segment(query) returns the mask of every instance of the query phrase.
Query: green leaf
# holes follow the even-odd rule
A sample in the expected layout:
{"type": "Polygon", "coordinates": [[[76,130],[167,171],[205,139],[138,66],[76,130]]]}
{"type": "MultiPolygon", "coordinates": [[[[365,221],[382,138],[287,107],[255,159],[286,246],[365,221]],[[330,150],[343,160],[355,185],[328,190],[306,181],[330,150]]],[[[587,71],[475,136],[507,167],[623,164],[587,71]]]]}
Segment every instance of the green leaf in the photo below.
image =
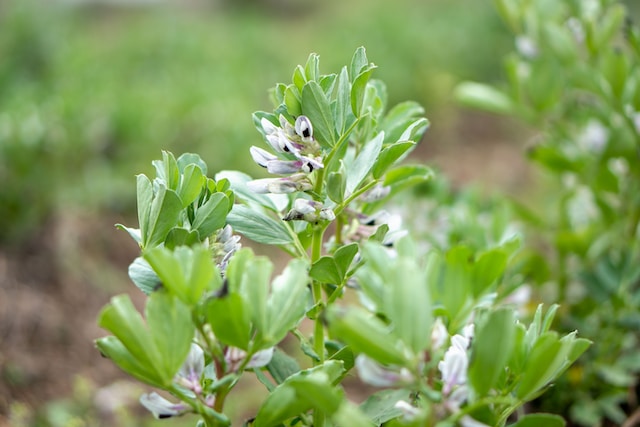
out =
{"type": "Polygon", "coordinates": [[[529,414],[525,415],[519,419],[516,423],[508,425],[510,427],[565,427],[565,422],[563,418],[557,415],[549,414],[539,413],[537,414],[529,414]]]}
{"type": "Polygon", "coordinates": [[[140,361],[134,357],[122,343],[119,339],[114,336],[108,336],[96,340],[96,345],[101,353],[113,361],[120,369],[137,379],[145,383],[155,387],[161,388],[165,386],[164,382],[160,375],[151,366],[140,361]]]}
{"type": "Polygon", "coordinates": [[[115,337],[101,339],[97,343],[101,351],[109,357],[124,370],[139,379],[155,386],[166,387],[171,383],[175,374],[183,362],[189,350],[194,331],[189,308],[170,295],[163,292],[153,292],[147,301],[146,309],[147,325],[126,294],[112,298],[111,302],[102,311],[98,320],[99,325],[113,333],[115,337]]]}
{"type": "Polygon", "coordinates": [[[327,256],[323,256],[314,263],[311,268],[309,274],[311,278],[321,283],[339,285],[341,282],[341,277],[333,257],[327,256]]]}
{"type": "Polygon", "coordinates": [[[235,231],[258,243],[277,245],[284,245],[293,243],[293,239],[285,225],[280,221],[275,220],[261,212],[255,210],[242,205],[235,204],[227,217],[227,222],[233,227],[235,231]]]}
{"type": "MultiPolygon", "coordinates": [[[[142,247],[145,245],[148,239],[149,231],[149,215],[154,195],[151,181],[144,175],[141,174],[136,176],[137,184],[137,205],[138,219],[140,230],[140,239],[138,241],[142,247]]],[[[135,236],[130,231],[129,235],[135,236]]]]}
{"type": "Polygon", "coordinates": [[[199,232],[194,230],[192,231],[182,228],[177,227],[170,230],[165,240],[165,247],[172,250],[179,246],[193,246],[201,242],[201,238],[199,232]]]}
{"type": "Polygon", "coordinates": [[[206,178],[203,174],[199,166],[195,164],[190,164],[186,166],[182,175],[180,185],[178,189],[178,195],[182,201],[183,208],[188,206],[190,204],[200,195],[203,186],[206,182],[206,178]]]}
{"type": "Polygon", "coordinates": [[[313,264],[309,274],[313,279],[322,283],[339,285],[343,283],[349,267],[358,251],[358,246],[355,242],[348,245],[340,247],[333,256],[323,256],[313,264]]]}
{"type": "Polygon", "coordinates": [[[346,182],[343,171],[337,172],[330,172],[327,178],[326,185],[326,189],[328,197],[333,201],[339,204],[344,200],[345,191],[346,187],[346,182]]]}
{"type": "Polygon", "coordinates": [[[276,344],[282,340],[290,329],[294,328],[301,321],[305,314],[307,302],[309,301],[310,293],[308,286],[309,280],[307,273],[308,263],[301,259],[294,259],[288,265],[280,276],[276,277],[272,283],[272,287],[271,294],[267,303],[267,315],[268,335],[264,337],[265,341],[269,344],[263,344],[268,347],[276,344]]]}
{"type": "Polygon", "coordinates": [[[374,165],[380,153],[382,147],[382,143],[384,139],[384,133],[381,132],[363,146],[364,147],[355,159],[352,164],[348,169],[346,184],[346,191],[350,194],[354,192],[366,178],[374,165]]]}
{"type": "Polygon", "coordinates": [[[373,168],[372,172],[374,179],[378,179],[383,176],[386,171],[397,161],[400,159],[413,148],[415,147],[416,143],[412,141],[401,141],[385,147],[381,152],[373,168]]]}
{"type": "Polygon", "coordinates": [[[170,384],[189,353],[195,329],[191,321],[191,309],[177,298],[165,292],[155,292],[150,295],[145,308],[147,323],[155,345],[156,353],[153,357],[157,359],[158,369],[162,374],[165,384],[170,384]]]}
{"type": "Polygon", "coordinates": [[[353,55],[350,63],[349,74],[352,80],[353,81],[361,72],[363,68],[367,66],[369,62],[367,57],[365,48],[361,46],[357,48],[353,55]]]}
{"type": "Polygon", "coordinates": [[[141,230],[139,229],[129,227],[125,226],[122,224],[115,224],[116,228],[117,228],[124,231],[128,233],[131,238],[139,245],[141,245],[142,239],[141,234],[141,230]]]}
{"type": "Polygon", "coordinates": [[[193,164],[199,168],[203,176],[206,176],[208,171],[206,163],[204,162],[198,154],[192,153],[184,153],[178,157],[177,161],[178,167],[180,172],[186,175],[186,171],[188,166],[193,164]]]}
{"type": "Polygon", "coordinates": [[[302,95],[302,114],[306,115],[312,123],[314,130],[314,135],[323,148],[333,147],[336,143],[335,130],[335,126],[329,101],[320,85],[314,81],[310,81],[303,86],[302,95]]]}
{"type": "Polygon", "coordinates": [[[154,343],[149,334],[147,328],[141,315],[135,308],[128,295],[120,295],[112,298],[110,303],[103,308],[98,318],[98,325],[114,334],[130,354],[141,364],[154,369],[154,373],[160,378],[159,373],[156,369],[155,360],[157,350],[154,343]]]}
{"type": "Polygon", "coordinates": [[[309,56],[304,69],[304,75],[307,81],[316,80],[320,77],[319,64],[319,56],[313,52],[309,56]]]}
{"type": "Polygon", "coordinates": [[[281,384],[289,377],[295,374],[301,370],[300,366],[296,360],[288,355],[278,348],[276,348],[274,353],[270,362],[266,367],[269,372],[277,384],[281,384]]]}
{"type": "Polygon", "coordinates": [[[210,197],[202,206],[199,206],[195,212],[195,217],[192,225],[192,229],[197,230],[201,238],[204,239],[212,234],[224,226],[226,221],[226,216],[229,211],[229,200],[224,193],[213,193],[210,197]]]}
{"type": "Polygon", "coordinates": [[[298,90],[302,90],[307,81],[307,79],[305,75],[305,70],[301,65],[297,65],[295,69],[292,77],[292,81],[295,86],[298,90]]]}
{"type": "Polygon", "coordinates": [[[351,105],[352,111],[355,117],[359,117],[363,114],[365,97],[368,86],[369,80],[376,66],[372,64],[367,66],[360,72],[352,83],[351,92],[351,105]]]}
{"type": "MultiPolygon", "coordinates": [[[[321,405],[326,409],[330,409],[342,400],[342,395],[338,394],[339,389],[332,387],[333,382],[340,378],[344,371],[342,362],[330,360],[319,366],[301,371],[288,377],[285,381],[273,390],[258,411],[254,424],[255,427],[268,427],[275,426],[295,416],[306,412],[314,407],[321,405]],[[320,394],[325,395],[323,400],[317,400],[320,394]]],[[[339,408],[335,407],[334,411],[339,408]]]]}
{"type": "MultiPolygon", "coordinates": [[[[159,184],[157,191],[153,196],[149,208],[143,208],[142,215],[146,215],[140,222],[141,227],[142,245],[143,248],[153,247],[163,243],[170,229],[174,227],[177,222],[182,209],[182,202],[175,191],[167,189],[163,184],[159,184]]],[[[144,175],[138,175],[138,190],[143,192],[142,198],[145,200],[141,203],[147,203],[151,184],[144,175]]]]}
{"type": "Polygon", "coordinates": [[[143,292],[148,295],[161,286],[161,282],[159,278],[148,263],[141,257],[137,257],[130,265],[128,269],[128,275],[136,286],[143,292]]]}
{"type": "Polygon", "coordinates": [[[222,343],[236,347],[248,351],[252,333],[251,326],[251,317],[250,308],[240,295],[234,293],[230,293],[220,298],[212,298],[207,301],[205,308],[205,316],[215,335],[222,343]]]}
{"type": "Polygon", "coordinates": [[[490,86],[483,84],[471,82],[463,82],[458,85],[455,90],[454,95],[458,101],[467,106],[495,113],[504,114],[512,114],[516,108],[510,98],[502,92],[490,86]]]}
{"type": "Polygon", "coordinates": [[[359,406],[360,408],[365,415],[376,425],[381,425],[386,422],[398,417],[402,416],[402,411],[395,406],[399,400],[410,401],[411,392],[409,390],[401,389],[390,389],[380,391],[373,394],[359,406]]]}
{"type": "Polygon", "coordinates": [[[540,335],[533,346],[528,356],[526,364],[515,395],[522,400],[527,401],[537,396],[538,392],[552,380],[566,362],[566,357],[571,349],[571,345],[563,346],[559,340],[555,332],[547,332],[540,335]]]}
{"type": "Polygon", "coordinates": [[[162,153],[163,160],[154,160],[152,163],[156,170],[157,176],[163,183],[168,188],[175,191],[178,189],[180,174],[177,162],[172,153],[163,150],[162,153]]]}
{"type": "Polygon", "coordinates": [[[338,77],[335,113],[334,117],[335,117],[336,130],[338,135],[342,135],[346,129],[355,119],[350,105],[351,87],[346,66],[342,68],[342,69],[338,77]]]}
{"type": "Polygon", "coordinates": [[[433,173],[431,169],[425,166],[419,165],[407,165],[403,166],[400,166],[393,169],[386,173],[383,185],[387,185],[394,186],[399,188],[417,184],[418,183],[424,182],[433,177],[433,173]]]}
{"type": "Polygon", "coordinates": [[[351,243],[351,244],[342,246],[335,252],[334,257],[337,269],[342,281],[343,281],[355,257],[358,252],[358,247],[357,243],[351,243]]]}
{"type": "Polygon", "coordinates": [[[293,116],[298,116],[302,114],[302,100],[301,96],[300,91],[295,85],[290,85],[285,89],[284,96],[284,102],[286,106],[288,113],[293,116]]]}
{"type": "MultiPolygon", "coordinates": [[[[257,331],[255,339],[260,349],[270,347],[271,345],[262,345],[261,341],[263,336],[267,334],[270,326],[267,320],[268,313],[267,302],[267,297],[269,289],[269,282],[273,269],[273,265],[269,259],[265,257],[253,257],[248,263],[244,264],[244,270],[233,269],[233,274],[241,273],[241,277],[238,292],[247,303],[251,310],[251,315],[253,323],[257,331]]],[[[237,282],[237,278],[231,277],[227,270],[227,277],[230,283],[237,282]]]]}
{"type": "Polygon", "coordinates": [[[401,136],[409,126],[412,123],[417,122],[416,119],[424,114],[424,108],[417,103],[412,101],[406,101],[395,106],[388,112],[380,124],[380,129],[385,131],[386,141],[392,143],[397,141],[410,139],[412,138],[401,138],[401,136]]]}
{"type": "Polygon", "coordinates": [[[363,353],[383,364],[391,364],[402,365],[405,361],[404,353],[399,342],[390,333],[390,328],[379,319],[359,307],[353,307],[343,310],[335,306],[330,306],[327,317],[331,334],[338,337],[357,352],[363,353]]]}
{"type": "Polygon", "coordinates": [[[184,246],[179,246],[172,251],[166,248],[160,247],[145,251],[143,255],[145,259],[157,274],[165,287],[187,304],[195,306],[206,291],[212,291],[218,289],[221,285],[222,280],[218,271],[214,264],[208,249],[203,246],[190,247],[184,246]]]}
{"type": "Polygon", "coordinates": [[[382,268],[388,268],[390,275],[386,284],[384,298],[384,311],[391,322],[393,329],[393,334],[398,337],[416,354],[426,349],[430,341],[429,333],[425,335],[424,331],[430,331],[432,323],[432,310],[427,282],[423,271],[413,259],[401,258],[395,262],[391,260],[382,268]]]}
{"type": "Polygon", "coordinates": [[[473,340],[471,357],[468,374],[470,383],[479,397],[486,396],[492,388],[494,388],[504,371],[514,349],[516,322],[513,310],[509,309],[500,309],[490,313],[487,319],[478,326],[473,340]]]}
{"type": "Polygon", "coordinates": [[[345,373],[349,371],[354,367],[355,363],[355,357],[353,352],[351,348],[347,346],[345,346],[330,356],[330,360],[335,360],[342,361],[344,365],[345,373]]]}
{"type": "Polygon", "coordinates": [[[479,297],[486,293],[490,287],[494,284],[503,273],[506,268],[508,258],[506,253],[500,249],[492,249],[480,255],[475,261],[472,274],[473,292],[475,297],[479,297]]]}

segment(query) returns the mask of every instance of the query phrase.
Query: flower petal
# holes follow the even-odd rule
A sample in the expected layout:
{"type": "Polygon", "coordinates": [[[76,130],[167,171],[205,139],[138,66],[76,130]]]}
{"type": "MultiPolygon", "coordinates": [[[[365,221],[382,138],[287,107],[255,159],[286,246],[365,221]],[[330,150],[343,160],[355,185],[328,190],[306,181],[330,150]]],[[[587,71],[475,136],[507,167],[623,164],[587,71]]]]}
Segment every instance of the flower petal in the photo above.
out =
{"type": "Polygon", "coordinates": [[[272,161],[277,160],[277,156],[272,154],[267,151],[253,145],[250,149],[250,153],[255,163],[259,165],[266,168],[271,160],[272,161]]]}
{"type": "Polygon", "coordinates": [[[302,115],[296,119],[295,126],[295,132],[301,137],[302,141],[307,142],[311,142],[313,139],[313,128],[311,122],[306,116],[302,115]]]}
{"type": "Polygon", "coordinates": [[[143,394],[139,399],[141,404],[154,415],[155,418],[160,419],[169,418],[175,416],[181,415],[187,411],[187,406],[180,403],[175,404],[162,397],[156,391],[149,394],[143,394]]]}
{"type": "Polygon", "coordinates": [[[274,353],[275,347],[270,347],[270,348],[256,352],[246,366],[246,368],[259,368],[265,366],[270,363],[274,353]]]}

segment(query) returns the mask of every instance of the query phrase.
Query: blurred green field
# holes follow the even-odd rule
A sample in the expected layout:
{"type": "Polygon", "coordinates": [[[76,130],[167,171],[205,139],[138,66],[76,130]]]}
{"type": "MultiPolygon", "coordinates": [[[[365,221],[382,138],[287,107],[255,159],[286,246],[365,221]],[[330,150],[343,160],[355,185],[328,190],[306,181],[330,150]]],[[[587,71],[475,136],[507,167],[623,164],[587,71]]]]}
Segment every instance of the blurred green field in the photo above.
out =
{"type": "Polygon", "coordinates": [[[200,152],[213,170],[235,168],[254,174],[261,172],[247,161],[247,147],[260,142],[251,120],[251,112],[270,107],[266,90],[278,81],[287,80],[294,65],[305,61],[310,51],[321,54],[323,71],[336,71],[358,45],[366,46],[370,58],[381,67],[375,76],[388,83],[391,104],[409,98],[424,104],[435,127],[445,127],[454,113],[450,90],[459,79],[494,80],[499,58],[511,45],[488,0],[403,0],[396,2],[354,0],[347,2],[333,0],[320,3],[302,0],[232,3],[202,2],[120,6],[29,1],[11,2],[0,7],[0,156],[0,242],[15,244],[39,231],[42,222],[54,212],[70,207],[131,212],[133,201],[132,174],[151,170],[150,162],[163,150],[200,152]]]}

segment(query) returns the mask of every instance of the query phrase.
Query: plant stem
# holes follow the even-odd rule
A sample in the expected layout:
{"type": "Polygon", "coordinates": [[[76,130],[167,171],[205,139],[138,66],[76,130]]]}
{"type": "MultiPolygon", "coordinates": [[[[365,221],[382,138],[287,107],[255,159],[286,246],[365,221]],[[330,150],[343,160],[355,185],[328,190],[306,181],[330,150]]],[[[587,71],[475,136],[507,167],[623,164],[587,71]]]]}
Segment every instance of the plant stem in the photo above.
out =
{"type": "MultiPolygon", "coordinates": [[[[324,328],[319,310],[318,316],[314,322],[313,345],[314,351],[320,360],[313,362],[316,366],[324,363],[324,328]]],[[[326,228],[323,226],[318,226],[314,231],[312,238],[312,248],[311,261],[314,262],[320,258],[322,251],[322,245],[324,232],[326,228]]],[[[321,304],[323,296],[321,284],[314,280],[312,284],[313,299],[315,304],[321,304]]],[[[324,427],[325,423],[325,416],[323,412],[316,409],[313,413],[313,427],[324,427]]]]}
{"type": "MultiPolygon", "coordinates": [[[[324,328],[321,320],[318,316],[315,320],[313,340],[313,347],[319,358],[319,361],[315,364],[322,364],[324,361],[324,328]]],[[[325,227],[320,226],[314,230],[312,241],[312,248],[311,261],[314,262],[320,258],[322,250],[322,244],[325,227]]],[[[314,280],[312,284],[313,299],[315,304],[322,304],[322,289],[321,284],[314,280]]]]}

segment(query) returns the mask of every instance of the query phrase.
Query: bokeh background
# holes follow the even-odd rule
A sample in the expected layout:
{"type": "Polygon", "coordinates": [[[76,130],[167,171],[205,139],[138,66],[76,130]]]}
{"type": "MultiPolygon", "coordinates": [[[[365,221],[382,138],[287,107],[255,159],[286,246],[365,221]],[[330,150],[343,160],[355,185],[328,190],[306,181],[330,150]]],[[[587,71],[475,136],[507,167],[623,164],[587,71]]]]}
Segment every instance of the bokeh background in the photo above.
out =
{"type": "Polygon", "coordinates": [[[456,186],[475,185],[487,190],[521,193],[533,178],[522,153],[530,132],[515,122],[460,108],[452,97],[453,88],[460,80],[501,81],[500,61],[514,43],[488,0],[163,0],[0,0],[0,426],[82,426],[193,425],[193,420],[155,422],[137,407],[137,396],[145,387],[128,381],[94,349],[93,340],[105,334],[94,325],[97,313],[113,294],[129,291],[140,303],[143,297],[130,283],[125,270],[138,251],[127,235],[113,228],[115,223],[135,224],[135,173],[152,173],[151,161],[160,157],[160,150],[200,153],[212,170],[237,169],[257,176],[262,173],[248,157],[248,146],[261,143],[251,119],[252,111],[270,109],[267,90],[277,82],[289,82],[293,68],[313,52],[320,54],[322,72],[337,72],[358,46],[366,46],[369,59],[379,66],[374,75],[387,83],[390,104],[409,99],[422,103],[433,125],[412,158],[425,162],[449,177],[456,186]]]}

